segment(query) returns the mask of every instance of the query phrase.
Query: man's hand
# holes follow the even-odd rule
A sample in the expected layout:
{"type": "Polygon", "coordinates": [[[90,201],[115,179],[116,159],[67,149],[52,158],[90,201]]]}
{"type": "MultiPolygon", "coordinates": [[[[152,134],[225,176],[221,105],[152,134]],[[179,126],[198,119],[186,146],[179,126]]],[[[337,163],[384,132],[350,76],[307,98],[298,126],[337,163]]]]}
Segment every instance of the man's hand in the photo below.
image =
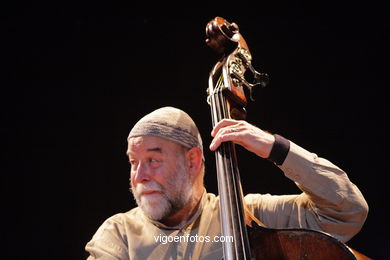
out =
{"type": "Polygon", "coordinates": [[[252,125],[245,121],[241,121],[229,119],[223,119],[215,126],[211,133],[212,136],[214,137],[210,145],[210,149],[214,151],[219,147],[222,142],[231,141],[242,146],[248,150],[254,153],[263,158],[268,158],[276,138],[271,134],[262,130],[259,128],[252,125]]]}

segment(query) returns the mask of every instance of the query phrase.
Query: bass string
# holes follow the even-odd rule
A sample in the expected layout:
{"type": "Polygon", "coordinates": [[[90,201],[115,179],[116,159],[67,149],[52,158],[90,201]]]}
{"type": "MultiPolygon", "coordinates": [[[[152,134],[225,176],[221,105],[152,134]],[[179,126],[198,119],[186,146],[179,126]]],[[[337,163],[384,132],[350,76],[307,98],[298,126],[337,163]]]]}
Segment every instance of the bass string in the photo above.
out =
{"type": "MultiPolygon", "coordinates": [[[[243,215],[244,211],[242,205],[242,191],[240,181],[236,155],[235,151],[235,147],[232,142],[228,142],[224,144],[224,164],[227,171],[228,177],[231,181],[228,182],[229,188],[227,189],[228,193],[229,200],[231,207],[231,216],[235,216],[234,217],[236,221],[232,221],[233,229],[239,233],[238,239],[239,237],[241,239],[241,243],[235,244],[237,256],[243,254],[244,257],[250,255],[249,248],[249,240],[247,236],[245,220],[243,215]]],[[[223,118],[231,118],[227,101],[225,96],[222,92],[219,92],[220,100],[220,106],[223,111],[223,118]]]]}
{"type": "MultiPolygon", "coordinates": [[[[234,172],[238,170],[237,164],[232,159],[232,152],[235,153],[234,144],[230,142],[222,144],[216,155],[218,176],[218,183],[221,201],[224,201],[221,206],[221,211],[224,222],[229,226],[223,226],[226,232],[231,235],[235,234],[234,248],[223,249],[226,251],[234,249],[235,252],[230,252],[229,254],[238,256],[242,255],[249,256],[250,252],[244,249],[249,249],[249,240],[248,240],[243,216],[239,212],[243,213],[242,202],[242,192],[238,172],[234,172]],[[240,242],[236,240],[241,240],[240,242]]],[[[225,118],[230,118],[229,108],[228,108],[226,99],[222,91],[223,81],[219,80],[217,83],[216,90],[211,98],[212,116],[213,125],[225,118]]],[[[236,158],[234,154],[234,159],[236,158]]]]}

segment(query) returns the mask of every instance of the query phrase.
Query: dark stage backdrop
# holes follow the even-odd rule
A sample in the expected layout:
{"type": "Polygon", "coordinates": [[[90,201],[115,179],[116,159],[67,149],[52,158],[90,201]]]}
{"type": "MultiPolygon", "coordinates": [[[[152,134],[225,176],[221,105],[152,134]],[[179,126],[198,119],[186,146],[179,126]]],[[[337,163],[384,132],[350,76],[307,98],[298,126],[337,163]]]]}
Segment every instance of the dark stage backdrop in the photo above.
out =
{"type": "MultiPolygon", "coordinates": [[[[1,162],[2,220],[1,225],[2,259],[85,259],[84,247],[104,220],[115,213],[128,211],[135,205],[129,190],[129,166],[125,155],[127,135],[133,124],[143,115],[162,106],[175,106],[188,112],[198,124],[206,147],[210,144],[211,122],[206,96],[209,72],[219,57],[205,45],[205,26],[210,19],[220,16],[237,23],[252,52],[254,68],[269,73],[271,80],[269,86],[255,92],[256,102],[248,104],[248,121],[266,130],[283,135],[301,146],[330,160],[347,172],[351,180],[361,189],[370,207],[368,219],[361,232],[347,244],[353,248],[377,259],[388,259],[389,205],[387,192],[388,166],[387,122],[389,118],[388,73],[389,19],[382,6],[364,4],[308,6],[296,1],[280,8],[244,6],[246,11],[236,7],[227,12],[220,9],[196,9],[190,5],[163,15],[153,15],[146,9],[104,3],[76,4],[65,3],[29,4],[4,8],[6,14],[2,16],[2,61],[4,75],[1,79],[1,162]]],[[[239,148],[239,163],[245,193],[254,192],[277,194],[292,194],[300,191],[276,166],[239,148]]],[[[207,173],[205,178],[207,191],[217,193],[213,152],[205,149],[207,173]]]]}

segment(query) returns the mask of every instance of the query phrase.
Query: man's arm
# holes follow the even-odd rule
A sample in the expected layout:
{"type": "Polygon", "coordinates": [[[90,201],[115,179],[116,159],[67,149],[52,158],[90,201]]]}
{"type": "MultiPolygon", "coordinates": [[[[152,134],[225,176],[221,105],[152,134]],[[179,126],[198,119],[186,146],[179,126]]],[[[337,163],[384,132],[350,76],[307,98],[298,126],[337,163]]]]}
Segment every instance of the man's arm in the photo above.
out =
{"type": "Polygon", "coordinates": [[[344,242],[348,241],[351,238],[360,230],[364,223],[368,213],[368,206],[363,196],[359,190],[349,179],[345,172],[327,160],[319,157],[315,154],[311,153],[291,142],[290,143],[290,150],[283,164],[279,166],[287,177],[294,181],[303,192],[301,195],[291,195],[277,196],[254,194],[250,194],[246,196],[245,200],[253,214],[270,227],[277,228],[304,228],[322,231],[328,233],[344,242]]]}
{"type": "Polygon", "coordinates": [[[367,204],[358,188],[350,181],[345,172],[327,160],[320,157],[279,136],[274,136],[244,121],[227,120],[218,123],[212,132],[213,140],[210,147],[214,151],[222,142],[229,141],[239,144],[263,158],[278,158],[276,164],[282,169],[286,177],[294,181],[303,192],[299,195],[291,195],[277,196],[254,194],[247,195],[245,199],[248,206],[252,213],[268,226],[275,228],[285,228],[289,227],[313,229],[326,232],[345,242],[360,230],[367,216],[368,210],[367,204]],[[275,147],[278,150],[275,155],[275,147]]]}

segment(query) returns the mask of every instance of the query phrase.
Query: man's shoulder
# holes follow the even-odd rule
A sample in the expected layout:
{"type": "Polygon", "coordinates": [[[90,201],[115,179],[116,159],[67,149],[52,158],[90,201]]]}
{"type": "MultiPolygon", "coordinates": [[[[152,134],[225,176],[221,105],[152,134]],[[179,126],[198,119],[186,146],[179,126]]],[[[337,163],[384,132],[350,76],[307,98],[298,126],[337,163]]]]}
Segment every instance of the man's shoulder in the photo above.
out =
{"type": "Polygon", "coordinates": [[[100,226],[94,235],[92,239],[88,242],[86,246],[86,250],[93,254],[99,254],[100,251],[115,252],[115,254],[121,253],[121,256],[127,255],[128,234],[129,230],[133,230],[139,226],[139,220],[138,222],[135,220],[140,219],[139,215],[139,211],[136,207],[126,212],[118,213],[107,218],[100,226]]]}
{"type": "Polygon", "coordinates": [[[122,212],[115,214],[108,218],[114,221],[124,221],[130,218],[136,217],[137,218],[141,216],[142,212],[142,211],[139,207],[135,207],[125,212],[122,212]]]}

